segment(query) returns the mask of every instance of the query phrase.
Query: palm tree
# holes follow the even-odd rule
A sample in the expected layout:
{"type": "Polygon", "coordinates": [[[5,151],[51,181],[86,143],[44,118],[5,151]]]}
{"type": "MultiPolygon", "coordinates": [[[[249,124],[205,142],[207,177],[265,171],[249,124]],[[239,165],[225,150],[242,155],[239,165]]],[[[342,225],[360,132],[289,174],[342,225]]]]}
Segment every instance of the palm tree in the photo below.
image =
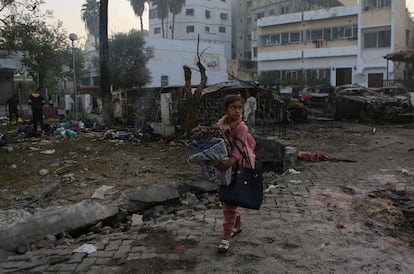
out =
{"type": "Polygon", "coordinates": [[[153,5],[157,8],[157,14],[159,19],[160,17],[161,21],[162,33],[162,37],[165,38],[164,24],[164,20],[167,16],[168,18],[169,8],[169,4],[170,0],[150,0],[153,5]]]}
{"type": "Polygon", "coordinates": [[[173,14],[172,25],[171,34],[171,38],[174,39],[174,31],[175,19],[175,15],[180,13],[185,4],[185,0],[170,0],[169,5],[169,9],[172,14],[173,14]]]}
{"type": "Polygon", "coordinates": [[[100,89],[103,102],[103,119],[105,124],[110,124],[113,119],[113,111],[112,98],[110,90],[109,71],[108,64],[109,64],[108,41],[108,0],[100,0],[99,5],[99,30],[100,64],[100,89]]]}
{"type": "Polygon", "coordinates": [[[147,0],[129,0],[135,14],[137,16],[140,18],[141,30],[142,33],[143,31],[143,20],[142,16],[145,8],[145,3],[149,1],[147,0]]]}
{"type": "Polygon", "coordinates": [[[86,3],[82,5],[81,14],[81,18],[83,22],[84,22],[87,29],[94,37],[95,41],[95,45],[96,49],[98,47],[99,31],[99,14],[100,2],[96,0],[86,0],[86,3]]]}

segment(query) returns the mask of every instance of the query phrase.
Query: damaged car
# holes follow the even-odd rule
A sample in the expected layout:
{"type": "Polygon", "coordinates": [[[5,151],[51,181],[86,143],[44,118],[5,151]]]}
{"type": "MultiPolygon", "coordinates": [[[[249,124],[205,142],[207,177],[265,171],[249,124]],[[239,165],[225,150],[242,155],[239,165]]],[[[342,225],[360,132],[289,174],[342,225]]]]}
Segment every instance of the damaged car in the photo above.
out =
{"type": "Polygon", "coordinates": [[[412,110],[407,105],[406,101],[399,98],[380,93],[371,89],[358,86],[360,87],[351,87],[342,89],[335,94],[333,100],[329,100],[333,103],[333,108],[336,119],[358,119],[362,121],[368,121],[381,123],[403,121],[410,119],[414,116],[412,110]]]}

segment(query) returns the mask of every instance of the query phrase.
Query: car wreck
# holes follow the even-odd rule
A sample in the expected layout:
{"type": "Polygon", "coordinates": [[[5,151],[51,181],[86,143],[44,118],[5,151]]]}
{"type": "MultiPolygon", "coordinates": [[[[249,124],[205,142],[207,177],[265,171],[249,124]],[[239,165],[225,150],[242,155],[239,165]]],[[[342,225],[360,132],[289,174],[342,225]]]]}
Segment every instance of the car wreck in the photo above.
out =
{"type": "Polygon", "coordinates": [[[364,87],[349,87],[343,89],[332,95],[327,104],[332,104],[332,109],[336,119],[358,119],[362,121],[368,121],[380,123],[393,122],[400,122],[408,120],[414,117],[410,100],[410,97],[402,97],[392,96],[364,87]]]}

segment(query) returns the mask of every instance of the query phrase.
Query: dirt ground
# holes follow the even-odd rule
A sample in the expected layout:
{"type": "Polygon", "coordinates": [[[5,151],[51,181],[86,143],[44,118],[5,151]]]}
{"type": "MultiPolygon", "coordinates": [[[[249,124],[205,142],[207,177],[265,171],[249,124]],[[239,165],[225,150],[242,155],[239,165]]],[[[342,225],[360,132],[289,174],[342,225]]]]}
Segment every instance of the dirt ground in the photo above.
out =
{"type": "MultiPolygon", "coordinates": [[[[8,143],[0,148],[0,208],[41,207],[72,204],[90,198],[97,189],[104,185],[113,186],[114,197],[124,190],[131,189],[141,185],[145,185],[177,179],[197,179],[200,171],[197,166],[187,164],[186,159],[195,151],[188,146],[189,140],[177,139],[167,142],[160,140],[149,142],[135,142],[105,137],[103,132],[81,132],[75,137],[49,135],[44,135],[38,138],[24,138],[17,135],[18,125],[10,126],[0,125],[0,133],[8,135],[8,143]],[[48,174],[40,175],[41,171],[48,174]]],[[[331,121],[312,121],[302,124],[288,125],[285,140],[299,150],[315,151],[344,159],[356,149],[362,146],[368,147],[383,139],[390,138],[395,127],[412,127],[412,124],[382,126],[331,121]]]]}
{"type": "Polygon", "coordinates": [[[76,137],[45,135],[38,138],[24,138],[17,135],[18,126],[7,127],[3,125],[0,129],[0,133],[8,135],[8,142],[0,150],[0,208],[24,207],[44,207],[52,205],[63,205],[72,204],[90,198],[101,185],[114,186],[112,190],[118,194],[124,190],[173,179],[189,179],[196,178],[199,173],[199,168],[186,163],[187,157],[193,153],[193,149],[189,148],[185,140],[174,140],[167,142],[157,141],[144,143],[105,137],[103,132],[91,132],[79,133],[76,137]],[[40,175],[45,170],[46,175],[40,175]]]}

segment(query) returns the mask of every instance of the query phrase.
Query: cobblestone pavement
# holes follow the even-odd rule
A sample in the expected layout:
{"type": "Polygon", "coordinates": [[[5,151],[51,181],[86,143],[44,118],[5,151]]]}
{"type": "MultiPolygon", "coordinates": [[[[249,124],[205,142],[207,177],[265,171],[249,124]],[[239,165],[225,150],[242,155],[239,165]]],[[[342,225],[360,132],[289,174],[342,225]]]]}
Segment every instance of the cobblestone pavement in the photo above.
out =
{"type": "Polygon", "coordinates": [[[401,196],[413,198],[414,185],[414,126],[377,127],[377,140],[357,146],[353,144],[337,144],[341,154],[358,162],[299,162],[295,168],[296,172],[279,175],[266,174],[273,185],[265,194],[265,201],[260,211],[242,210],[244,221],[244,230],[234,238],[229,251],[225,254],[218,254],[217,249],[222,230],[222,212],[218,209],[195,211],[190,216],[160,219],[157,224],[137,227],[126,232],[107,235],[95,235],[86,241],[97,248],[97,252],[89,254],[73,252],[80,244],[61,246],[29,252],[23,255],[13,255],[0,262],[0,273],[414,273],[414,242],[412,238],[413,228],[402,225],[403,215],[396,213],[396,207],[375,195],[379,191],[397,191],[401,196]]]}

